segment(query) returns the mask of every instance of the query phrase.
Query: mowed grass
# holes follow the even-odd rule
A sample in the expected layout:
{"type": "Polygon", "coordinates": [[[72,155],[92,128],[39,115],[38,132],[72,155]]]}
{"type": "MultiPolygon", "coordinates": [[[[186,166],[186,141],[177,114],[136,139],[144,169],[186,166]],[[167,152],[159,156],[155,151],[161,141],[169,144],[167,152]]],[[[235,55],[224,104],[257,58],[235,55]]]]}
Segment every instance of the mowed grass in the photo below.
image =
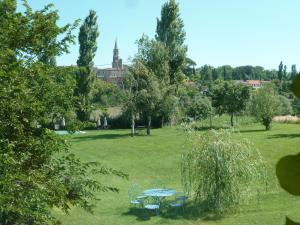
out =
{"type": "MultiPolygon", "coordinates": [[[[102,200],[97,202],[94,214],[90,214],[79,208],[73,208],[68,216],[55,209],[54,214],[66,225],[115,225],[138,224],[170,224],[174,225],[196,224],[253,225],[283,225],[286,215],[295,220],[300,221],[300,199],[286,193],[278,187],[275,181],[275,172],[270,175],[274,182],[268,188],[267,192],[260,197],[259,202],[256,200],[244,206],[237,213],[224,216],[220,219],[210,219],[192,216],[188,212],[174,217],[164,213],[159,216],[141,216],[130,210],[128,195],[128,190],[132,183],[138,183],[145,189],[150,188],[155,180],[163,180],[168,187],[181,190],[180,164],[182,151],[186,151],[182,147],[186,139],[184,133],[179,129],[175,128],[153,129],[151,136],[140,135],[133,138],[129,137],[129,130],[109,130],[91,131],[81,135],[74,135],[70,140],[72,144],[72,151],[84,161],[98,161],[110,167],[121,170],[129,175],[129,181],[111,176],[99,178],[101,182],[120,188],[120,193],[99,193],[98,197],[102,200]]],[[[248,138],[260,151],[270,167],[275,171],[275,165],[278,159],[284,155],[300,153],[300,125],[294,124],[274,124],[272,131],[264,131],[262,126],[258,124],[244,125],[234,134],[236,138],[248,138]]]]}

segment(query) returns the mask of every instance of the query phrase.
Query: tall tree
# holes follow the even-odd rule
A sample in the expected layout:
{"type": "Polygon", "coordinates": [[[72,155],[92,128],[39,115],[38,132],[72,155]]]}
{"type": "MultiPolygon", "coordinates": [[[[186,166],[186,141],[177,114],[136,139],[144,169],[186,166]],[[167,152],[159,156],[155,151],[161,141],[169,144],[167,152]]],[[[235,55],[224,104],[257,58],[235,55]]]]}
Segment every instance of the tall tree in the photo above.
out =
{"type": "Polygon", "coordinates": [[[169,61],[168,59],[169,64],[170,70],[169,70],[170,84],[175,84],[177,85],[181,83],[184,77],[183,71],[185,67],[186,56],[187,48],[184,44],[185,39],[185,35],[183,20],[180,18],[179,5],[175,0],[170,0],[162,6],[161,14],[161,18],[157,19],[156,40],[164,43],[169,51],[169,61]]]}
{"type": "Polygon", "coordinates": [[[97,39],[99,35],[98,28],[96,11],[90,10],[89,14],[84,21],[84,22],[80,28],[79,37],[78,36],[80,46],[79,51],[79,57],[77,63],[79,70],[77,74],[77,89],[76,93],[79,98],[79,103],[77,109],[77,116],[81,121],[85,121],[89,119],[90,105],[91,105],[90,100],[91,96],[90,95],[95,77],[92,69],[93,65],[93,60],[95,56],[97,49],[97,39]]]}
{"type": "Polygon", "coordinates": [[[282,61],[281,61],[278,68],[278,78],[281,82],[282,81],[284,73],[283,70],[283,65],[282,61]]]}
{"type": "Polygon", "coordinates": [[[291,70],[291,79],[294,80],[297,75],[297,73],[296,64],[293,64],[291,70]]]}
{"type": "Polygon", "coordinates": [[[283,74],[283,79],[285,79],[286,80],[288,75],[287,72],[287,67],[288,66],[284,65],[283,74]]]}

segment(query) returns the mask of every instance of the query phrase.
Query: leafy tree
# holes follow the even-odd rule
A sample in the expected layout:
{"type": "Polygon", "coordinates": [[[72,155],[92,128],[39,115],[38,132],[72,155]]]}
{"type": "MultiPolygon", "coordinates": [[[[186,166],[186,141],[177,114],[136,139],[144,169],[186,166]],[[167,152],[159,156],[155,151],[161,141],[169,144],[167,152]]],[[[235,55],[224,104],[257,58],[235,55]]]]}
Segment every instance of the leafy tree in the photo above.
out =
{"type": "Polygon", "coordinates": [[[229,130],[217,131],[213,130],[199,135],[198,133],[188,130],[189,136],[189,150],[183,154],[181,165],[181,171],[183,187],[199,207],[199,210],[221,215],[232,210],[236,210],[239,205],[246,200],[252,197],[254,193],[257,193],[257,189],[265,180],[265,170],[263,161],[259,152],[253,149],[247,140],[237,140],[233,138],[229,130]]]}
{"type": "Polygon", "coordinates": [[[232,71],[233,71],[231,66],[227,65],[223,66],[222,67],[222,75],[224,80],[232,80],[232,71]]]}
{"type": "MultiPolygon", "coordinates": [[[[178,98],[174,94],[174,86],[169,84],[169,73],[170,69],[169,64],[169,57],[168,50],[163,42],[160,42],[155,40],[151,40],[145,35],[140,39],[138,41],[138,53],[135,58],[140,61],[147,69],[149,71],[156,77],[155,81],[159,86],[156,92],[159,97],[155,111],[156,116],[161,118],[161,127],[166,122],[168,122],[176,111],[178,104],[178,98]]],[[[194,63],[190,62],[192,64],[194,63]]]]}
{"type": "Polygon", "coordinates": [[[159,84],[157,80],[152,71],[147,68],[142,62],[137,59],[134,63],[130,68],[129,71],[134,81],[135,86],[131,87],[135,93],[135,107],[138,112],[142,113],[146,116],[147,120],[147,134],[150,135],[151,126],[151,122],[152,116],[156,113],[157,109],[156,108],[160,97],[159,84]]]}
{"type": "Polygon", "coordinates": [[[282,81],[284,74],[283,69],[283,65],[282,61],[281,61],[278,68],[278,78],[281,82],[282,81]]]}
{"type": "Polygon", "coordinates": [[[280,104],[277,93],[275,91],[272,85],[265,85],[265,86],[257,90],[253,95],[251,99],[250,108],[250,110],[253,116],[257,118],[257,120],[261,122],[265,126],[266,130],[270,130],[271,128],[272,117],[279,113],[278,112],[278,111],[280,104]]]}
{"type": "Polygon", "coordinates": [[[188,116],[192,117],[197,120],[202,120],[207,118],[212,115],[213,110],[210,99],[206,97],[198,97],[196,98],[195,98],[190,107],[188,110],[188,116]]]}
{"type": "Polygon", "coordinates": [[[194,77],[196,75],[196,71],[195,66],[197,65],[196,62],[189,58],[186,58],[186,67],[184,71],[184,74],[189,77],[194,77]]]}
{"type": "Polygon", "coordinates": [[[291,70],[291,79],[294,80],[297,75],[297,71],[296,66],[297,65],[293,64],[291,70]]]}
{"type": "Polygon", "coordinates": [[[283,74],[283,78],[286,80],[288,78],[287,67],[288,66],[284,65],[283,74]]]}
{"type": "Polygon", "coordinates": [[[72,73],[68,68],[59,68],[45,60],[41,60],[41,55],[55,57],[67,52],[69,44],[73,43],[72,25],[57,27],[58,13],[53,10],[51,4],[41,10],[33,11],[25,1],[25,13],[16,13],[16,1],[10,0],[2,0],[0,4],[0,41],[0,133],[0,224],[6,225],[35,224],[60,224],[52,215],[51,210],[54,206],[66,212],[73,206],[80,206],[91,212],[92,208],[91,200],[95,199],[94,190],[107,191],[117,191],[117,189],[97,182],[87,175],[104,174],[113,174],[124,176],[121,172],[100,166],[95,168],[98,163],[82,163],[72,154],[68,153],[69,145],[65,140],[46,128],[39,126],[51,115],[68,111],[72,106],[74,80],[71,79],[72,73]],[[45,42],[50,36],[52,41],[45,42]],[[65,90],[61,87],[66,84],[65,90]]]}
{"type": "Polygon", "coordinates": [[[110,83],[100,79],[96,79],[94,83],[94,86],[91,94],[92,98],[92,104],[97,105],[101,108],[106,107],[106,108],[110,107],[119,106],[121,105],[123,100],[122,98],[123,93],[122,91],[116,84],[110,83]]]}
{"type": "Polygon", "coordinates": [[[168,58],[170,84],[176,84],[177,86],[182,82],[184,77],[183,70],[185,69],[185,65],[187,48],[184,44],[185,38],[185,34],[183,21],[180,17],[179,8],[179,4],[174,0],[170,0],[162,6],[161,14],[161,18],[157,19],[156,40],[165,44],[168,50],[169,60],[168,58]]]}
{"type": "Polygon", "coordinates": [[[86,121],[89,119],[89,115],[91,103],[90,101],[91,97],[90,94],[92,90],[93,85],[95,78],[95,74],[92,69],[93,65],[93,60],[95,56],[97,49],[97,39],[99,35],[98,28],[96,11],[90,10],[89,14],[80,28],[79,37],[78,36],[80,46],[79,51],[79,57],[77,61],[77,64],[79,68],[77,75],[77,88],[76,93],[79,99],[79,103],[77,109],[77,114],[78,118],[82,121],[86,121]]]}
{"type": "Polygon", "coordinates": [[[169,86],[170,80],[169,73],[170,69],[169,64],[169,53],[165,43],[156,41],[154,40],[150,40],[148,36],[143,35],[137,42],[138,46],[138,52],[135,58],[136,58],[144,64],[147,68],[153,72],[153,73],[161,83],[164,83],[169,86]]]}
{"type": "Polygon", "coordinates": [[[214,80],[221,79],[221,75],[219,74],[217,69],[213,68],[212,71],[212,79],[214,80]]]}
{"type": "Polygon", "coordinates": [[[200,74],[202,79],[205,81],[211,81],[212,79],[212,67],[208,65],[204,65],[200,70],[200,74]]]}
{"type": "Polygon", "coordinates": [[[131,124],[131,137],[134,137],[135,133],[135,119],[139,111],[138,108],[137,103],[138,89],[138,85],[137,81],[132,73],[130,73],[130,72],[126,74],[124,78],[124,89],[125,87],[124,94],[123,113],[129,117],[131,124]]]}
{"type": "Polygon", "coordinates": [[[224,113],[227,113],[231,115],[231,126],[233,126],[233,120],[234,114],[236,114],[242,111],[246,108],[247,102],[250,98],[250,94],[249,87],[244,85],[238,84],[236,84],[232,82],[218,82],[213,88],[211,96],[212,98],[212,105],[216,108],[216,112],[220,115],[224,113]]]}

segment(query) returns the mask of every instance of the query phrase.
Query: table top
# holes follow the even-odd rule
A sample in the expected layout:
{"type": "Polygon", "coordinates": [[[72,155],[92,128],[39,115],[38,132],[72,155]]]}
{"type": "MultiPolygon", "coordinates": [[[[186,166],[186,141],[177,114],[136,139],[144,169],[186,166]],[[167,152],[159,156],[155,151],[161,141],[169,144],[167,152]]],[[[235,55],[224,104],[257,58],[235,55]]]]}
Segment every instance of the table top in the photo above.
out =
{"type": "Polygon", "coordinates": [[[166,197],[171,196],[176,194],[176,190],[172,189],[157,188],[155,189],[149,189],[144,191],[143,194],[143,195],[147,196],[156,197],[166,197]]]}

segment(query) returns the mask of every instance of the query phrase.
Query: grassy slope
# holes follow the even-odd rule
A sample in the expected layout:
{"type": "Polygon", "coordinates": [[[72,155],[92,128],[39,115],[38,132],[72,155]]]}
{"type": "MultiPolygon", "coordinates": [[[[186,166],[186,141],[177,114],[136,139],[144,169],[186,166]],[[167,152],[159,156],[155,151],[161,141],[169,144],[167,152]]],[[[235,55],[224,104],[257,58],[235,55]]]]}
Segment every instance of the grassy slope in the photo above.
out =
{"type": "MultiPolygon", "coordinates": [[[[120,188],[120,194],[108,193],[99,193],[99,196],[102,200],[98,202],[93,216],[80,209],[73,209],[70,215],[66,216],[57,211],[54,211],[66,225],[84,224],[93,225],[158,224],[238,224],[261,225],[268,224],[280,225],[284,224],[284,216],[288,215],[295,220],[300,221],[300,203],[299,198],[293,197],[283,192],[276,185],[272,186],[270,192],[262,197],[260,204],[252,204],[245,207],[243,211],[234,215],[227,216],[220,220],[206,220],[187,216],[174,218],[167,218],[163,216],[142,218],[129,212],[128,196],[127,192],[131,184],[136,182],[140,184],[145,188],[150,188],[153,180],[158,179],[164,180],[168,187],[174,188],[180,191],[180,156],[185,138],[182,132],[175,129],[167,128],[163,129],[153,130],[152,136],[138,136],[134,138],[129,138],[127,130],[100,131],[90,132],[84,135],[75,136],[72,140],[72,151],[78,155],[82,160],[91,161],[97,160],[104,163],[109,166],[122,170],[130,175],[130,180],[128,181],[113,177],[102,178],[103,182],[113,185],[120,188]]],[[[240,129],[240,133],[235,134],[237,138],[246,137],[259,149],[268,162],[270,166],[274,167],[276,162],[281,156],[299,151],[300,138],[299,125],[275,124],[272,131],[267,132],[263,131],[260,125],[245,126],[240,129]]]]}

